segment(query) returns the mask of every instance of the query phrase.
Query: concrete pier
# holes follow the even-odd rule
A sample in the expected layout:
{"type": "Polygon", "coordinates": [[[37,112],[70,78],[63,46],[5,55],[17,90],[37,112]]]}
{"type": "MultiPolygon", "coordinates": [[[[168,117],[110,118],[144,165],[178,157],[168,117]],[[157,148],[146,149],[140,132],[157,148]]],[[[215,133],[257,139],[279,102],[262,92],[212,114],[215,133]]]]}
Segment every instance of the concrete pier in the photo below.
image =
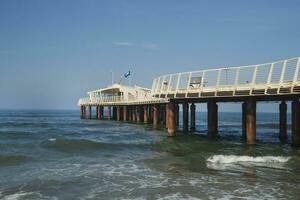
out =
{"type": "Polygon", "coordinates": [[[143,117],[145,125],[147,122],[148,124],[148,106],[146,105],[143,106],[143,110],[144,116],[143,117]]]}
{"type": "Polygon", "coordinates": [[[279,134],[279,138],[282,144],[283,143],[286,141],[287,137],[287,105],[285,101],[281,101],[281,103],[279,105],[279,119],[280,123],[279,134]]]}
{"type": "Polygon", "coordinates": [[[168,122],[169,112],[168,114],[169,110],[169,104],[165,104],[165,128],[168,129],[168,122]]]}
{"type": "Polygon", "coordinates": [[[103,107],[101,106],[97,106],[97,119],[100,120],[102,119],[102,113],[103,107]]]}
{"type": "Polygon", "coordinates": [[[117,115],[116,120],[119,121],[121,120],[121,107],[119,106],[117,106],[117,115]]]}
{"type": "Polygon", "coordinates": [[[254,145],[256,142],[256,102],[254,99],[250,99],[246,101],[246,130],[247,144],[252,145],[254,145]]]}
{"type": "Polygon", "coordinates": [[[153,125],[155,128],[158,124],[158,117],[159,119],[158,110],[158,104],[157,106],[156,104],[152,106],[153,110],[153,125]]]}
{"type": "Polygon", "coordinates": [[[127,106],[123,106],[123,121],[127,122],[126,121],[128,120],[127,115],[128,117],[127,106]]]}
{"type": "Polygon", "coordinates": [[[291,140],[292,146],[300,147],[300,103],[298,99],[292,101],[292,142],[291,140]]]}
{"type": "Polygon", "coordinates": [[[111,106],[108,106],[107,117],[108,120],[112,119],[111,118],[111,106]]]}
{"type": "Polygon", "coordinates": [[[246,136],[246,118],[247,114],[246,107],[247,109],[246,102],[243,102],[242,105],[242,137],[245,141],[247,137],[246,136]]]}
{"type": "Polygon", "coordinates": [[[217,135],[218,131],[218,106],[215,101],[211,101],[207,103],[207,114],[208,130],[207,135],[210,137],[215,137],[217,135]]]}
{"type": "Polygon", "coordinates": [[[184,133],[188,132],[189,120],[189,104],[186,102],[184,102],[183,105],[183,122],[182,120],[183,124],[183,132],[186,132],[184,133]]]}
{"type": "Polygon", "coordinates": [[[174,102],[171,102],[167,104],[169,106],[166,106],[167,112],[167,122],[168,126],[167,131],[169,137],[171,137],[175,136],[176,127],[175,122],[175,109],[174,102]]]}
{"type": "Polygon", "coordinates": [[[112,116],[113,120],[116,120],[117,118],[117,107],[115,106],[113,106],[112,111],[112,116]]]}
{"type": "Polygon", "coordinates": [[[191,131],[195,131],[196,123],[196,107],[194,103],[192,103],[190,107],[190,129],[191,131]]]}
{"type": "Polygon", "coordinates": [[[141,107],[142,106],[138,105],[136,107],[136,122],[139,123],[140,123],[141,119],[142,119],[142,114],[141,107]]]}
{"type": "Polygon", "coordinates": [[[179,106],[176,102],[175,107],[175,124],[177,128],[179,125],[179,106]]]}
{"type": "Polygon", "coordinates": [[[132,112],[132,121],[135,122],[136,122],[136,106],[132,106],[132,110],[131,108],[132,112]]]}
{"type": "Polygon", "coordinates": [[[85,106],[80,106],[80,119],[83,119],[84,114],[83,111],[84,113],[83,108],[85,106]]]}
{"type": "Polygon", "coordinates": [[[92,106],[89,106],[89,119],[93,118],[92,117],[92,106]]]}

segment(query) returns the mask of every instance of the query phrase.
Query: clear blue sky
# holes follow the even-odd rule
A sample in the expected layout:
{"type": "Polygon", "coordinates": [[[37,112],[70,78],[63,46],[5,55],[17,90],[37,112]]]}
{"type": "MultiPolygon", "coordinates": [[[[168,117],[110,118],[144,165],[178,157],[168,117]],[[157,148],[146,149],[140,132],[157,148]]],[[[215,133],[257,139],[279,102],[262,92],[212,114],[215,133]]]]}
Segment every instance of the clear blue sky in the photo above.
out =
{"type": "MultiPolygon", "coordinates": [[[[129,69],[133,71],[133,83],[147,87],[151,86],[152,80],[155,76],[166,73],[203,69],[208,67],[229,66],[260,63],[292,57],[300,56],[300,1],[258,0],[245,1],[237,0],[216,1],[212,0],[206,1],[154,1],[130,0],[126,1],[74,0],[65,1],[61,0],[28,0],[24,1],[8,0],[0,0],[0,108],[76,108],[78,98],[84,96],[88,90],[106,86],[110,83],[110,69],[118,77],[129,69]]],[[[275,105],[267,105],[265,110],[273,110],[275,105]]],[[[227,109],[231,110],[231,105],[227,105],[227,109]]]]}

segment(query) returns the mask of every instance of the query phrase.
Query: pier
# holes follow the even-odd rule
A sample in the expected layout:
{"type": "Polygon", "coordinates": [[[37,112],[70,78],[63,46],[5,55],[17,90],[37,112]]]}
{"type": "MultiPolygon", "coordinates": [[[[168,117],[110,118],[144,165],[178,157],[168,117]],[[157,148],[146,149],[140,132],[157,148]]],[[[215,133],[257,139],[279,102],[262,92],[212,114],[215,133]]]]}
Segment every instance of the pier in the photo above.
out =
{"type": "Polygon", "coordinates": [[[80,99],[78,103],[80,107],[80,117],[83,119],[95,117],[99,120],[112,120],[139,123],[152,123],[155,128],[159,124],[165,126],[167,135],[171,137],[175,136],[178,127],[179,115],[179,106],[182,106],[182,114],[183,132],[191,132],[195,131],[196,125],[196,103],[207,103],[207,136],[212,138],[217,136],[218,132],[218,103],[227,102],[236,102],[241,103],[242,117],[242,135],[248,145],[254,145],[256,142],[256,106],[257,102],[279,102],[279,124],[278,137],[281,142],[285,142],[287,135],[287,103],[291,103],[292,129],[291,146],[300,146],[300,79],[299,75],[300,57],[288,59],[269,63],[235,67],[228,67],[163,75],[154,79],[151,89],[136,86],[132,87],[119,84],[114,84],[108,87],[88,92],[88,97],[80,99]],[[91,113],[95,111],[95,116],[91,113]]]}

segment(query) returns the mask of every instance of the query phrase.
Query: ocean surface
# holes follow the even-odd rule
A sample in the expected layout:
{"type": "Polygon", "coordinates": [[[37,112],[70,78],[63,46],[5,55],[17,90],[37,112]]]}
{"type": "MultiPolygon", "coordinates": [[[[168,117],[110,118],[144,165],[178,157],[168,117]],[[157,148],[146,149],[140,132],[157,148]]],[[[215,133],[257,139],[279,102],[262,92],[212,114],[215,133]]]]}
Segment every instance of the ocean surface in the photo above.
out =
{"type": "Polygon", "coordinates": [[[79,120],[79,110],[70,111],[62,110],[58,111],[0,110],[0,199],[148,199],[300,199],[300,149],[291,148],[289,144],[280,144],[278,137],[278,114],[264,113],[257,113],[257,146],[247,146],[241,137],[241,113],[219,113],[219,137],[215,139],[210,139],[205,136],[206,128],[206,113],[197,113],[197,133],[191,134],[178,133],[175,138],[168,138],[163,128],[153,130],[152,125],[134,124],[111,121],[79,120]]]}

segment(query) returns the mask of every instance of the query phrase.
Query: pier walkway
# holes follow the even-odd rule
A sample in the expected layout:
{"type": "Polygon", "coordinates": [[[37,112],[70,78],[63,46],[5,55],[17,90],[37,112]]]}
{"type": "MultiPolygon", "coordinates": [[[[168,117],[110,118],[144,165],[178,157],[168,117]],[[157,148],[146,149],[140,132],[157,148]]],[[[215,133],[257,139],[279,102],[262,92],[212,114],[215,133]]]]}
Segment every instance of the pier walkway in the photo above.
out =
{"type": "Polygon", "coordinates": [[[92,118],[92,107],[96,107],[96,119],[103,119],[103,108],[108,107],[106,119],[151,123],[155,126],[160,123],[165,125],[169,136],[174,136],[178,126],[179,110],[179,105],[182,104],[183,116],[183,132],[195,131],[195,117],[196,103],[207,103],[208,136],[213,137],[217,135],[218,129],[218,122],[217,118],[218,112],[218,102],[242,102],[243,124],[243,136],[246,140],[248,144],[255,144],[256,136],[256,101],[271,101],[280,102],[279,108],[280,116],[279,123],[280,125],[279,136],[280,141],[285,142],[287,135],[287,101],[292,102],[292,145],[296,146],[300,146],[300,104],[299,100],[300,94],[300,79],[299,75],[300,57],[283,60],[269,63],[235,67],[227,67],[163,75],[154,79],[151,89],[136,86],[132,87],[119,84],[115,84],[106,88],[95,90],[88,92],[88,97],[80,99],[78,103],[81,109],[81,118],[86,118],[86,107],[90,108],[88,118],[92,118]]]}

